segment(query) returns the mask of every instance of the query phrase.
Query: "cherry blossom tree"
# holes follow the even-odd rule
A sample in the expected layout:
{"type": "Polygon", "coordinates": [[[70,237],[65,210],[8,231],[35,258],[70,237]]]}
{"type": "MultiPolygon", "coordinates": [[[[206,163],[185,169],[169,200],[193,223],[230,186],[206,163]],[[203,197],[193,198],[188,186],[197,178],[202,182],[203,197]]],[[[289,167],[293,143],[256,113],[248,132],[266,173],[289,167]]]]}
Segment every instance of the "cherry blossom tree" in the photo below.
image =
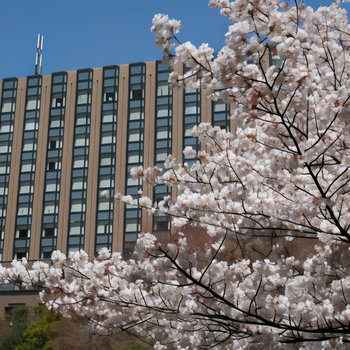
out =
{"type": "MultiPolygon", "coordinates": [[[[66,315],[76,313],[90,319],[101,333],[120,330],[131,331],[154,343],[157,349],[346,349],[350,340],[350,129],[349,95],[350,89],[350,29],[346,11],[337,3],[314,10],[303,3],[282,2],[277,0],[211,0],[209,5],[216,8],[233,23],[227,31],[225,45],[217,56],[207,44],[196,47],[189,42],[181,43],[178,37],[180,22],[160,13],[154,17],[152,28],[169,64],[185,63],[189,69],[182,75],[174,71],[169,80],[171,85],[205,89],[212,100],[222,99],[229,104],[237,128],[234,134],[201,123],[192,131],[202,145],[195,164],[190,167],[169,156],[163,172],[158,168],[133,170],[133,174],[153,184],[161,183],[175,189],[178,194],[174,201],[170,196],[155,204],[148,198],[134,199],[129,196],[118,195],[115,199],[172,217],[173,236],[169,244],[162,243],[151,233],[140,234],[133,259],[125,260],[120,253],[111,253],[104,249],[92,260],[81,250],[68,258],[60,252],[53,252],[51,264],[37,262],[29,268],[25,260],[14,261],[11,268],[0,267],[2,280],[20,280],[27,285],[40,285],[45,288],[40,296],[46,305],[66,315]],[[199,248],[190,243],[188,234],[197,225],[208,237],[208,241],[199,248]]],[[[186,154],[194,151],[186,148],[186,154]]]]}

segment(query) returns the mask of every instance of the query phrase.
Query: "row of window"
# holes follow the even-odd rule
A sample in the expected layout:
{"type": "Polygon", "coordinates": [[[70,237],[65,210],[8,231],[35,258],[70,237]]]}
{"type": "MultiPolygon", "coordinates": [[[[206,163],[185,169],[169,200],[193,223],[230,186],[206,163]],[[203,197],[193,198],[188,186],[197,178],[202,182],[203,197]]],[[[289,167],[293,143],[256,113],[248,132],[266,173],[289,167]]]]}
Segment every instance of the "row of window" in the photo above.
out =
{"type": "Polygon", "coordinates": [[[16,102],[17,79],[9,79],[3,81],[2,88],[0,122],[0,156],[1,154],[0,163],[0,261],[2,260],[4,243],[6,219],[6,210],[8,198],[8,194],[9,178],[11,155],[13,135],[14,114],[15,110],[16,102]]]}
{"type": "Polygon", "coordinates": [[[86,208],[87,186],[89,147],[90,127],[92,88],[92,70],[78,71],[77,78],[77,95],[75,112],[74,133],[74,144],[72,162],[72,175],[71,192],[68,231],[68,240],[67,245],[68,249],[68,253],[74,251],[84,248],[86,208]],[[85,144],[81,141],[85,139],[85,144]]]}
{"type": "Polygon", "coordinates": [[[212,104],[212,125],[215,126],[219,126],[219,127],[228,131],[230,130],[229,108],[229,106],[221,100],[218,101],[213,101],[212,104]]]}
{"type": "MultiPolygon", "coordinates": [[[[142,184],[140,179],[132,179],[130,175],[131,168],[143,165],[144,133],[144,117],[145,95],[145,88],[146,68],[145,64],[141,63],[129,66],[129,96],[128,107],[127,130],[127,147],[126,182],[125,193],[134,197],[138,197],[138,192],[141,188],[142,184]]],[[[124,212],[124,250],[128,253],[132,250],[132,246],[136,240],[141,227],[141,210],[126,204],[124,212]]]]}
{"type": "MultiPolygon", "coordinates": [[[[172,118],[173,102],[172,89],[169,88],[168,79],[170,72],[169,67],[159,62],[157,64],[157,78],[156,82],[157,84],[156,105],[155,130],[156,140],[154,150],[154,162],[156,166],[163,168],[163,165],[167,157],[172,151],[172,118]]],[[[153,218],[153,229],[156,231],[166,231],[170,230],[170,219],[166,216],[157,214],[153,218]]],[[[168,186],[158,185],[153,188],[153,200],[158,203],[165,196],[170,194],[168,186]]]]}
{"type": "Polygon", "coordinates": [[[37,151],[41,92],[41,84],[42,80],[40,76],[33,76],[27,78],[26,99],[24,121],[23,140],[21,156],[21,171],[19,181],[19,192],[17,200],[17,216],[16,221],[14,249],[14,255],[18,258],[24,257],[28,258],[30,241],[30,236],[32,221],[33,200],[34,192],[35,170],[35,166],[37,151]]]}
{"type": "Polygon", "coordinates": [[[46,162],[45,183],[50,185],[50,191],[46,191],[43,198],[42,228],[41,231],[40,258],[50,258],[52,251],[56,249],[59,211],[60,189],[64,131],[65,107],[67,84],[67,73],[62,73],[57,73],[52,75],[51,93],[51,102],[49,120],[49,127],[46,156],[46,162]]]}
{"type": "Polygon", "coordinates": [[[96,225],[95,250],[98,251],[103,247],[112,248],[114,203],[110,197],[101,195],[105,190],[109,195],[113,195],[114,189],[115,169],[116,147],[118,99],[118,92],[119,70],[117,66],[104,68],[103,73],[103,100],[101,108],[102,120],[100,135],[99,163],[98,186],[97,190],[98,196],[97,202],[96,225]]]}

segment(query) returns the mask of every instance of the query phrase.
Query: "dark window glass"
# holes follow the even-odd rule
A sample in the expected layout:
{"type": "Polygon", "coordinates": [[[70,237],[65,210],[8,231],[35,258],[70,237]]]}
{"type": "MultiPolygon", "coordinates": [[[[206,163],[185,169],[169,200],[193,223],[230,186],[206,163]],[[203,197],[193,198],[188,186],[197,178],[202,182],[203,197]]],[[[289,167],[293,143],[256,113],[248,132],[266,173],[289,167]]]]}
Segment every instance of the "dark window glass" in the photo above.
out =
{"type": "Polygon", "coordinates": [[[52,254],[52,251],[44,251],[42,255],[42,258],[45,259],[50,259],[52,254]]]}
{"type": "Polygon", "coordinates": [[[45,237],[53,237],[54,235],[54,228],[45,228],[45,237]]]}
{"type": "Polygon", "coordinates": [[[16,255],[16,259],[19,259],[17,260],[24,258],[26,258],[26,252],[17,252],[16,255]]]}
{"type": "Polygon", "coordinates": [[[27,238],[28,236],[28,229],[20,229],[19,232],[19,238],[27,238]]]}
{"type": "Polygon", "coordinates": [[[131,95],[131,99],[136,100],[140,100],[142,97],[142,89],[134,89],[136,90],[132,90],[131,95]]]}
{"type": "Polygon", "coordinates": [[[107,92],[105,95],[105,101],[103,102],[112,102],[114,99],[115,93],[113,92],[107,92]]]}

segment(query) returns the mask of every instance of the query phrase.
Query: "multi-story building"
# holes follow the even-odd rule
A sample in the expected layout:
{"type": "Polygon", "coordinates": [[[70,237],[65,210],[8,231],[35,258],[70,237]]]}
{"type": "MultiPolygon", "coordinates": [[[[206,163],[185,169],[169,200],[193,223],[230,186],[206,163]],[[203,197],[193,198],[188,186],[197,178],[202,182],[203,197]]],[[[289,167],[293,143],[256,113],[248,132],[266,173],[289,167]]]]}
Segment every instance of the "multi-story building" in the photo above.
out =
{"type": "MultiPolygon", "coordinates": [[[[29,76],[25,78],[7,78],[0,83],[0,262],[25,257],[29,260],[47,259],[55,249],[68,253],[83,248],[91,257],[102,247],[129,253],[140,231],[170,231],[170,224],[167,218],[162,216],[151,216],[137,208],[128,206],[113,200],[113,194],[117,192],[136,196],[143,185],[143,193],[156,201],[168,193],[169,188],[160,185],[153,188],[129,176],[131,168],[141,165],[146,166],[161,165],[171,152],[179,161],[184,160],[182,151],[185,146],[198,147],[197,140],[191,136],[191,128],[202,120],[229,129],[228,108],[224,103],[210,101],[204,92],[180,88],[171,89],[168,85],[169,68],[158,61],[133,64],[29,76]],[[110,199],[100,195],[106,191],[110,194],[110,199]]],[[[176,67],[180,72],[184,67],[176,67]]]]}

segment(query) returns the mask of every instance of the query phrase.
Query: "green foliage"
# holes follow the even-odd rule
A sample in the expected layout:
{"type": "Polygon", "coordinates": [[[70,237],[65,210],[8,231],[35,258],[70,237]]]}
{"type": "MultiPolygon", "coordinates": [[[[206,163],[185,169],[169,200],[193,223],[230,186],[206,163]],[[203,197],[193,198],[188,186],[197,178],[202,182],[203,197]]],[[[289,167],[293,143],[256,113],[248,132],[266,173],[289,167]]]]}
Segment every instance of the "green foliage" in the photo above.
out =
{"type": "Polygon", "coordinates": [[[4,338],[0,345],[0,350],[53,350],[50,344],[49,338],[51,330],[55,323],[61,319],[61,316],[53,312],[48,310],[42,306],[39,306],[32,309],[26,308],[16,308],[12,310],[9,316],[10,324],[7,331],[3,337],[4,338]]]}
{"type": "Polygon", "coordinates": [[[61,319],[61,318],[58,314],[41,307],[35,309],[34,312],[38,318],[35,322],[29,325],[26,329],[23,334],[24,341],[14,349],[17,350],[52,350],[52,348],[49,344],[49,337],[51,330],[55,323],[61,319]]]}
{"type": "Polygon", "coordinates": [[[71,350],[93,350],[97,349],[106,350],[149,350],[154,348],[131,335],[124,333],[118,335],[104,336],[95,335],[86,321],[78,318],[72,319],[64,318],[58,314],[47,309],[43,306],[38,306],[34,308],[22,307],[14,308],[8,316],[8,322],[4,322],[0,323],[0,350],[56,350],[60,349],[71,350]]]}
{"type": "Polygon", "coordinates": [[[7,328],[2,336],[2,340],[0,344],[0,350],[12,350],[16,349],[16,346],[20,344],[23,338],[23,334],[28,325],[28,309],[24,307],[19,307],[12,310],[8,316],[9,324],[5,327],[7,328]]]}

